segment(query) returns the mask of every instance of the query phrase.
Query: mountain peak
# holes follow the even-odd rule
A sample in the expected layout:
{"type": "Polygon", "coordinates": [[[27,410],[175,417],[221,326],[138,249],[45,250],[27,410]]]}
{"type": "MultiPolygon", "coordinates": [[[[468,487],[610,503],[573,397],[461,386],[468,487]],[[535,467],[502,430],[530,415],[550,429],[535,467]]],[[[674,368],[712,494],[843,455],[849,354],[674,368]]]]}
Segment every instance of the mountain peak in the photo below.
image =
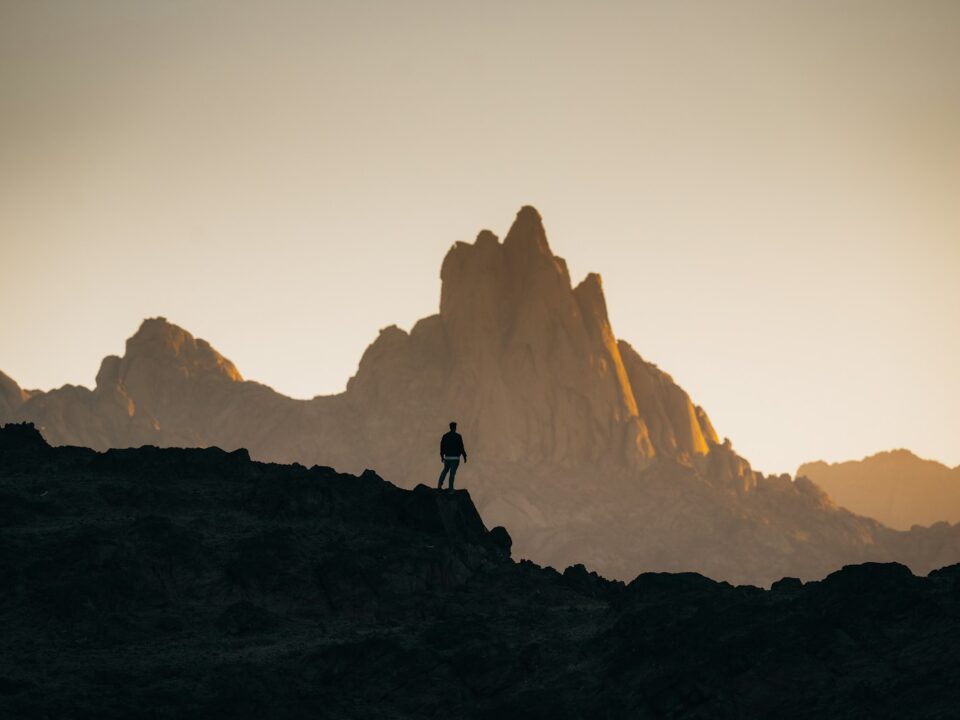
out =
{"type": "Polygon", "coordinates": [[[478,248],[489,248],[498,246],[500,244],[498,236],[488,229],[483,229],[478,234],[473,245],[478,248]]]}
{"type": "Polygon", "coordinates": [[[29,397],[29,393],[25,391],[11,378],[0,370],[0,421],[13,417],[15,410],[21,406],[29,397]]]}
{"type": "Polygon", "coordinates": [[[240,383],[243,379],[232,362],[221,355],[205,340],[194,337],[191,333],[161,317],[145,319],[137,331],[126,343],[126,352],[123,361],[126,369],[135,362],[143,360],[157,361],[178,366],[181,374],[188,376],[212,376],[240,383]]]}
{"type": "Polygon", "coordinates": [[[913,525],[930,525],[943,521],[954,523],[960,521],[960,469],[952,469],[938,461],[924,459],[907,449],[899,448],[874,454],[859,460],[831,463],[820,461],[802,464],[797,471],[797,476],[805,476],[817,484],[838,504],[856,513],[874,518],[895,529],[909,530],[913,525]]]}
{"type": "Polygon", "coordinates": [[[558,299],[562,305],[565,296],[570,294],[570,279],[565,261],[551,253],[540,215],[532,206],[524,206],[519,211],[502,244],[494,233],[485,229],[479,232],[474,243],[456,242],[448,252],[441,265],[441,317],[472,323],[478,321],[498,325],[509,324],[509,318],[516,316],[524,305],[536,304],[541,312],[558,309],[554,301],[558,299]]]}
{"type": "Polygon", "coordinates": [[[526,251],[552,257],[552,253],[549,246],[540,213],[533,206],[525,205],[519,210],[513,223],[504,241],[504,246],[508,248],[521,248],[526,251]]]}

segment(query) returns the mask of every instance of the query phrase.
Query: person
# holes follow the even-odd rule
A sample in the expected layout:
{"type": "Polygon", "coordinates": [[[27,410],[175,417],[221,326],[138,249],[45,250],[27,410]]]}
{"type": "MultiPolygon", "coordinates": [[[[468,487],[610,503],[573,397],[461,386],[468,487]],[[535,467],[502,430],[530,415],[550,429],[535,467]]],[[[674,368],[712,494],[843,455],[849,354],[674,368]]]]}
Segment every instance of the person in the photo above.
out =
{"type": "Polygon", "coordinates": [[[464,447],[462,436],[456,432],[457,422],[449,422],[450,431],[442,436],[440,444],[440,456],[443,463],[443,469],[439,477],[438,486],[439,491],[443,489],[444,478],[449,474],[449,490],[454,491],[454,479],[459,465],[460,457],[464,457],[462,461],[467,462],[467,454],[464,447]]]}

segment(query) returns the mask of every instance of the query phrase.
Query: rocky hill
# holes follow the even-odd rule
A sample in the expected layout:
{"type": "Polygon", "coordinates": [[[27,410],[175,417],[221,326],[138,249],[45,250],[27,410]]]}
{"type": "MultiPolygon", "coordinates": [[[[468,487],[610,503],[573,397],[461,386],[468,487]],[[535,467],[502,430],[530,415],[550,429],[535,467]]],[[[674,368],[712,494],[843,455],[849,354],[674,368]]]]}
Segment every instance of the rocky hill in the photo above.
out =
{"type": "Polygon", "coordinates": [[[952,469],[938,462],[921,459],[908,450],[902,449],[874,454],[862,460],[828,464],[822,461],[803,464],[796,473],[808,477],[820,487],[838,504],[858,514],[874,518],[890,527],[905,530],[914,525],[931,525],[939,522],[960,523],[960,466],[952,469]]]}
{"type": "Polygon", "coordinates": [[[574,287],[565,261],[552,253],[538,211],[524,207],[502,242],[490,231],[481,231],[473,243],[456,242],[442,263],[440,313],[421,320],[409,331],[386,327],[365,352],[344,393],[299,402],[242,377],[235,367],[205,342],[161,318],[147,320],[129,340],[123,357],[106,357],[93,390],[70,385],[50,392],[24,392],[5,377],[0,421],[33,421],[49,442],[100,448],[141,446],[247,448],[255,460],[327,465],[355,473],[365,468],[388,469],[394,482],[407,488],[434,483],[439,471],[437,442],[450,420],[458,420],[471,458],[457,479],[470,490],[484,518],[510,529],[518,556],[559,567],[583,562],[610,577],[628,579],[645,570],[701,572],[716,579],[767,584],[785,575],[817,579],[847,563],[898,560],[920,573],[960,560],[960,526],[898,533],[838,508],[808,480],[761,476],[716,433],[705,411],[667,374],[613,334],[599,276],[591,274],[574,287]]]}
{"type": "Polygon", "coordinates": [[[72,447],[50,448],[31,426],[10,425],[0,430],[0,712],[3,718],[117,719],[404,718],[692,718],[721,717],[840,718],[946,718],[955,716],[960,697],[954,669],[960,661],[960,565],[917,577],[897,563],[848,566],[815,583],[783,578],[769,590],[715,582],[696,574],[643,574],[627,583],[607,581],[580,566],[557,571],[510,559],[510,536],[500,527],[488,532],[467,491],[397,488],[370,471],[351,477],[326,467],[253,463],[244,450],[143,448],[102,452],[72,447]]]}

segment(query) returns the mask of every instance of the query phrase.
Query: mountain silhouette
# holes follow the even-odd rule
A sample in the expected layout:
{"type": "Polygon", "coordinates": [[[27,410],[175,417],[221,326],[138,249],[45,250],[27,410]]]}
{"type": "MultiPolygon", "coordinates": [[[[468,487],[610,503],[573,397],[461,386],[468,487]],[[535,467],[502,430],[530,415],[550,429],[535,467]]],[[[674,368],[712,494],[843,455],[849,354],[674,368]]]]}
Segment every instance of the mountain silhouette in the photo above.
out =
{"type": "Polygon", "coordinates": [[[369,470],[358,476],[342,475],[328,467],[255,463],[244,450],[139,448],[96,452],[86,448],[50,448],[32,426],[6,425],[0,433],[0,718],[184,718],[251,720],[258,718],[551,718],[915,718],[954,717],[960,698],[955,669],[960,658],[960,564],[917,577],[902,565],[873,563],[843,567],[820,581],[778,580],[770,590],[719,583],[694,573],[640,575],[627,583],[606,580],[578,564],[561,572],[510,558],[510,535],[501,527],[488,531],[467,490],[444,494],[424,486],[401,490],[369,470]]]}
{"type": "Polygon", "coordinates": [[[897,560],[922,573],[960,559],[960,527],[940,527],[900,533],[836,507],[810,480],[762,476],[725,441],[721,442],[707,415],[672,378],[613,334],[599,275],[591,274],[574,287],[565,261],[551,252],[539,212],[524,206],[503,241],[484,229],[473,243],[456,242],[442,261],[440,311],[405,330],[387,326],[364,353],[344,393],[296,401],[248,379],[208,344],[162,318],[147,319],[127,342],[125,356],[104,358],[93,390],[73,386],[25,394],[9,379],[2,380],[3,421],[33,421],[49,442],[103,449],[144,445],[246,448],[256,460],[331,466],[354,474],[370,466],[405,488],[435,481],[439,470],[435,446],[448,421],[457,419],[471,456],[457,483],[469,489],[485,519],[510,530],[516,555],[559,567],[583,563],[609,577],[630,578],[643,571],[692,571],[736,583],[768,584],[781,577],[819,578],[848,563],[897,560]]]}
{"type": "Polygon", "coordinates": [[[839,505],[859,514],[874,518],[891,527],[905,530],[914,525],[931,525],[938,522],[960,523],[960,466],[952,469],[936,461],[924,460],[905,449],[876,453],[862,460],[837,463],[814,462],[801,465],[796,474],[807,476],[819,486],[839,505]]]}

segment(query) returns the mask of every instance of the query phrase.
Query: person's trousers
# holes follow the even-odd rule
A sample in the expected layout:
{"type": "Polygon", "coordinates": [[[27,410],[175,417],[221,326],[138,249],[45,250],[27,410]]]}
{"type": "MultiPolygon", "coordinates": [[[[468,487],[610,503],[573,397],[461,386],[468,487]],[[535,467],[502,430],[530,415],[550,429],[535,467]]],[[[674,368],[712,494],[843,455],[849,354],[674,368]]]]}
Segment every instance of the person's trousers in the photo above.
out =
{"type": "Polygon", "coordinates": [[[449,488],[452,490],[454,486],[454,480],[459,464],[459,458],[451,460],[445,458],[443,461],[444,466],[439,477],[438,488],[442,490],[444,479],[449,471],[449,488]]]}

